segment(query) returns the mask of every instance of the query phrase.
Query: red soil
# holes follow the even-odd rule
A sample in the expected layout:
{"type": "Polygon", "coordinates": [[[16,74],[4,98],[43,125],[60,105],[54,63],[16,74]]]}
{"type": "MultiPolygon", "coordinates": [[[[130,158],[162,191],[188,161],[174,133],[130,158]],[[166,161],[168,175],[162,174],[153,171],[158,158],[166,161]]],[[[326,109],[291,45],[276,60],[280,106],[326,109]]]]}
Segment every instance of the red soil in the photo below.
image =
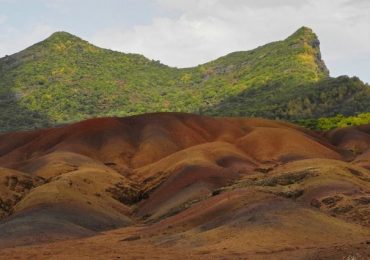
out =
{"type": "Polygon", "coordinates": [[[160,253],[164,257],[194,256],[198,258],[235,258],[246,256],[253,258],[275,257],[314,258],[319,254],[347,258],[355,246],[359,248],[359,254],[364,257],[369,252],[362,246],[370,235],[370,172],[370,125],[335,130],[320,134],[288,123],[258,119],[213,118],[181,113],[156,113],[123,118],[99,118],[57,128],[0,135],[0,231],[0,248],[23,245],[29,246],[1,250],[8,260],[13,253],[29,257],[36,256],[41,259],[46,251],[56,258],[112,258],[118,243],[124,245],[128,258],[142,257],[151,258],[151,251],[160,253]],[[72,249],[72,238],[79,238],[81,251],[72,249]],[[343,252],[339,254],[333,247],[342,244],[343,252]],[[64,241],[48,244],[39,244],[56,240],[64,241]],[[88,253],[89,245],[96,255],[88,253]]]}

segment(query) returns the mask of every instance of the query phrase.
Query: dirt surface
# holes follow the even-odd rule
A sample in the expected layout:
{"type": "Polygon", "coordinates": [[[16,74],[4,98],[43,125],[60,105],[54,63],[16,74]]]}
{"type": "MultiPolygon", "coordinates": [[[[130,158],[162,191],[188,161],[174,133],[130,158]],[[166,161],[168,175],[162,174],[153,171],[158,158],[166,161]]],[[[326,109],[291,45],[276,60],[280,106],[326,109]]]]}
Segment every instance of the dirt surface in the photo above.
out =
{"type": "Polygon", "coordinates": [[[230,118],[213,118],[181,113],[158,113],[122,118],[99,118],[57,128],[0,135],[0,259],[262,259],[370,259],[370,125],[335,130],[324,133],[316,133],[288,123],[258,119],[230,118]]]}

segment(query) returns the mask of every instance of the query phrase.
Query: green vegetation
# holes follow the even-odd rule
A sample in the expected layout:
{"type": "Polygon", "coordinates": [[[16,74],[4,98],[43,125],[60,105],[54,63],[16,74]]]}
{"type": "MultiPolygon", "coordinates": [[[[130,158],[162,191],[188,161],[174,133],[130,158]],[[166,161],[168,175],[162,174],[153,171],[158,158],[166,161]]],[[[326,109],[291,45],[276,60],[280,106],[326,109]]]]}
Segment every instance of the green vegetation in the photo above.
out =
{"type": "Polygon", "coordinates": [[[267,85],[257,88],[248,89],[237,96],[231,97],[218,105],[210,109],[209,113],[213,115],[255,116],[293,121],[305,119],[316,119],[322,117],[332,117],[341,114],[348,116],[370,111],[370,87],[355,77],[351,78],[344,76],[336,78],[324,78],[315,82],[297,84],[295,85],[287,84],[287,81],[272,81],[267,85]]]}
{"type": "Polygon", "coordinates": [[[75,36],[64,32],[59,32],[19,53],[0,59],[0,131],[20,130],[61,124],[93,117],[110,116],[124,116],[150,112],[167,111],[179,111],[221,116],[251,116],[283,119],[292,121],[333,116],[340,114],[348,116],[370,111],[370,87],[358,79],[345,77],[331,78],[324,63],[321,59],[318,39],[311,29],[303,27],[283,41],[274,42],[250,51],[232,53],[216,60],[196,67],[181,69],[169,67],[138,54],[126,54],[98,48],[75,36]]]}
{"type": "Polygon", "coordinates": [[[320,130],[330,130],[336,128],[341,128],[351,126],[355,126],[362,125],[370,123],[370,113],[362,113],[355,116],[352,116],[346,117],[342,115],[341,114],[334,117],[324,118],[315,119],[299,120],[295,123],[297,123],[308,128],[320,130]]]}

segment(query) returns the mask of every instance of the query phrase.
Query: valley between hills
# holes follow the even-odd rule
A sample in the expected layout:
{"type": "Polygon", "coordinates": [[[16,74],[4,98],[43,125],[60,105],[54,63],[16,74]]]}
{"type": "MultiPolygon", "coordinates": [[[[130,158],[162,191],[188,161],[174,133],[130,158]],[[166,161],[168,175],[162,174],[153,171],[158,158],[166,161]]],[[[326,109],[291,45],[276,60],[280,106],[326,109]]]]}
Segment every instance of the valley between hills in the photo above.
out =
{"type": "Polygon", "coordinates": [[[155,113],[128,117],[97,118],[59,127],[22,132],[14,132],[0,135],[0,259],[244,259],[368,259],[370,254],[370,124],[320,132],[315,132],[286,122],[261,119],[211,117],[182,113],[155,113]]]}

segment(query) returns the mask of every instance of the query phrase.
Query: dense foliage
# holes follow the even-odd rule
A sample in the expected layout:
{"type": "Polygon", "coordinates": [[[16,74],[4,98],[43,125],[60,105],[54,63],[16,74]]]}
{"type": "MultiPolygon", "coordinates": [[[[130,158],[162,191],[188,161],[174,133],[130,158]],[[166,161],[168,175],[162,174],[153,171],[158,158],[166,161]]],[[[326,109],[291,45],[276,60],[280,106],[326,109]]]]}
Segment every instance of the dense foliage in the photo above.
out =
{"type": "Polygon", "coordinates": [[[351,126],[355,126],[362,125],[370,123],[370,113],[362,113],[355,116],[351,116],[347,117],[343,115],[340,114],[334,117],[333,117],[314,119],[298,120],[296,123],[300,124],[308,128],[320,130],[330,130],[336,128],[341,128],[351,126]]]}
{"type": "Polygon", "coordinates": [[[333,116],[338,114],[353,115],[362,112],[369,112],[370,88],[356,78],[341,77],[336,79],[331,78],[320,56],[319,42],[316,36],[310,29],[303,27],[283,41],[274,42],[250,51],[232,53],[211,62],[191,68],[179,69],[166,66],[157,61],[150,60],[141,55],[120,53],[96,47],[77,37],[64,32],[55,33],[47,39],[19,53],[0,59],[0,131],[27,129],[65,123],[98,116],[123,116],[156,111],[179,111],[222,116],[257,116],[293,120],[333,116]]]}
{"type": "Polygon", "coordinates": [[[355,77],[351,78],[344,76],[336,78],[325,78],[312,83],[303,83],[295,85],[286,84],[286,81],[274,81],[262,87],[248,89],[240,94],[226,100],[215,107],[211,108],[209,113],[215,115],[254,116],[278,119],[283,119],[292,121],[306,119],[316,119],[322,117],[331,117],[340,114],[348,116],[370,111],[370,87],[355,77]]]}

